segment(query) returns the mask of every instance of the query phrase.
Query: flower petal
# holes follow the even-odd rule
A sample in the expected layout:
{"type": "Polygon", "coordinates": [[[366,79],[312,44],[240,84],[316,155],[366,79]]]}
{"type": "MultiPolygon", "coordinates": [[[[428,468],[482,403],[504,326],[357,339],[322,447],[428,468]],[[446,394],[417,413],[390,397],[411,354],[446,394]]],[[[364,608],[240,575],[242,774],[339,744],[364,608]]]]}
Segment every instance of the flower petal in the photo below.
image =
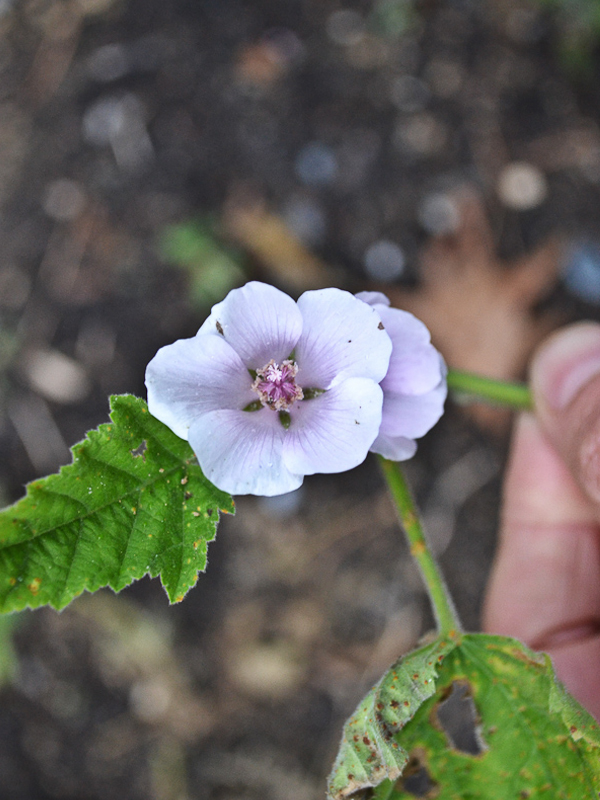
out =
{"type": "Polygon", "coordinates": [[[398,437],[391,437],[380,433],[370,449],[371,451],[379,454],[390,460],[397,461],[406,460],[413,457],[417,449],[417,444],[415,440],[400,436],[398,437]]]}
{"type": "Polygon", "coordinates": [[[388,371],[382,385],[384,392],[390,391],[402,394],[421,394],[435,388],[445,374],[445,368],[437,351],[430,341],[430,334],[426,326],[410,313],[399,309],[376,306],[393,344],[393,350],[388,371]]]}
{"type": "Polygon", "coordinates": [[[253,494],[265,496],[274,496],[294,490],[302,484],[303,476],[290,470],[282,460],[283,441],[286,433],[276,413],[267,408],[254,412],[247,412],[229,409],[213,411],[202,416],[193,423],[189,431],[189,441],[207,478],[219,488],[232,494],[253,494]]]}
{"type": "Polygon", "coordinates": [[[350,378],[327,391],[315,399],[298,402],[291,411],[291,425],[286,434],[283,446],[283,459],[286,466],[292,472],[305,474],[341,472],[353,468],[363,461],[378,432],[381,419],[382,391],[375,382],[364,378],[350,378]]]}
{"type": "Polygon", "coordinates": [[[293,299],[273,286],[255,281],[230,292],[224,300],[213,307],[209,316],[198,332],[198,336],[209,334],[222,335],[240,356],[247,368],[260,369],[272,359],[278,362],[288,358],[295,346],[302,331],[302,315],[293,299]]]}
{"type": "Polygon", "coordinates": [[[390,300],[385,294],[378,292],[363,291],[356,294],[355,297],[368,304],[374,307],[381,305],[388,307],[390,304],[390,300]]]}
{"type": "Polygon", "coordinates": [[[447,393],[446,381],[442,380],[434,390],[420,395],[400,395],[388,393],[384,393],[383,413],[380,434],[394,437],[401,436],[412,439],[422,437],[440,418],[444,409],[444,403],[447,393]]]}
{"type": "Polygon", "coordinates": [[[342,290],[330,288],[305,292],[297,301],[303,320],[303,330],[295,350],[299,370],[297,380],[303,388],[317,388],[326,389],[350,377],[364,377],[380,382],[387,372],[392,347],[390,339],[383,327],[379,316],[375,309],[342,290]]]}
{"type": "Polygon", "coordinates": [[[146,384],[148,391],[148,405],[150,413],[172,429],[175,434],[186,440],[192,422],[206,412],[221,408],[242,408],[257,398],[251,388],[252,379],[237,353],[222,337],[196,337],[177,341],[160,349],[148,365],[146,371],[146,384]]]}

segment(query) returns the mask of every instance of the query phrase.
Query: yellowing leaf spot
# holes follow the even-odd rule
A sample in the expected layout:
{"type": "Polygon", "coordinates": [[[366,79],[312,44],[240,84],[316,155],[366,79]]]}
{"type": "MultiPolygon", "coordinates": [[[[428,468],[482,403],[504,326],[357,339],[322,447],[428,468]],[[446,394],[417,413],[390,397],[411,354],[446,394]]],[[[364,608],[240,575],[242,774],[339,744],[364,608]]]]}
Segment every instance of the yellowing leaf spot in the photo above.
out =
{"type": "Polygon", "coordinates": [[[132,507],[131,510],[134,515],[136,515],[137,511],[138,510],[134,507],[132,507]]]}
{"type": "Polygon", "coordinates": [[[13,577],[10,577],[9,580],[9,584],[12,586],[16,585],[17,581],[17,579],[13,577]]]}
{"type": "Polygon", "coordinates": [[[41,578],[40,578],[35,577],[32,581],[28,586],[28,590],[29,589],[31,593],[35,595],[39,590],[42,581],[41,578]]]}

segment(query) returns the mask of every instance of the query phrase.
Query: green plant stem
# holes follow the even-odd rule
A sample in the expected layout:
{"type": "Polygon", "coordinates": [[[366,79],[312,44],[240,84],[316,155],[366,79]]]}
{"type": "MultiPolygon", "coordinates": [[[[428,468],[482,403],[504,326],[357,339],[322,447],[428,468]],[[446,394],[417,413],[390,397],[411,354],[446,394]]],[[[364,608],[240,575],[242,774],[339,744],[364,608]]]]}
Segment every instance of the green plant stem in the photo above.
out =
{"type": "Polygon", "coordinates": [[[440,637],[455,637],[461,633],[461,626],[457,613],[438,565],[427,543],[411,493],[401,469],[397,463],[379,456],[382,471],[398,511],[399,517],[410,547],[410,551],[419,566],[433,609],[440,637]]]}
{"type": "Polygon", "coordinates": [[[468,396],[470,399],[487,401],[495,405],[505,406],[516,409],[531,410],[532,406],[532,400],[530,390],[526,384],[506,382],[489,378],[466,372],[450,369],[447,376],[448,388],[452,391],[468,396]]]}

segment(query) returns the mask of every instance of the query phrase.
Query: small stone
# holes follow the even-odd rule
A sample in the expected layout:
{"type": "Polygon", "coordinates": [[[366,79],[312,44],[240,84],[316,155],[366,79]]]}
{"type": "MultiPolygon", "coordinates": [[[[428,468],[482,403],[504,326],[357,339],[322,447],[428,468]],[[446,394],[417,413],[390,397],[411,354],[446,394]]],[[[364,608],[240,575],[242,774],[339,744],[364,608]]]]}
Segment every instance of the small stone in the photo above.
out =
{"type": "Polygon", "coordinates": [[[547,182],[544,174],[535,166],[526,162],[513,162],[503,169],[498,179],[497,192],[500,199],[507,207],[520,211],[532,209],[540,205],[546,198],[548,191],[547,182]]]}
{"type": "Polygon", "coordinates": [[[414,115],[406,121],[402,121],[397,127],[395,133],[395,143],[401,149],[418,155],[429,156],[438,153],[445,145],[447,138],[447,132],[445,126],[432,114],[423,112],[414,115]]]}
{"type": "Polygon", "coordinates": [[[132,710],[136,717],[144,722],[154,723],[164,718],[168,710],[172,696],[172,689],[160,675],[135,682],[131,688],[129,699],[132,710]]]}
{"type": "Polygon", "coordinates": [[[292,649],[283,642],[276,642],[272,644],[253,644],[240,648],[230,663],[230,677],[233,683],[241,690],[254,697],[281,700],[295,691],[304,678],[304,669],[297,659],[292,649]]]}
{"type": "Polygon", "coordinates": [[[405,265],[405,258],[403,250],[395,243],[388,240],[383,239],[374,243],[367,249],[364,259],[364,264],[365,270],[369,277],[376,281],[391,282],[400,277],[404,271],[405,265]]]}
{"type": "Polygon", "coordinates": [[[452,233],[457,230],[460,220],[460,214],[457,204],[453,198],[446,194],[442,193],[432,193],[425,196],[418,208],[418,217],[419,221],[425,230],[431,235],[436,236],[452,233]]]}
{"type": "Polygon", "coordinates": [[[327,34],[333,43],[340,45],[347,46],[354,45],[361,41],[365,33],[365,23],[363,18],[358,12],[348,9],[344,9],[333,12],[328,18],[326,24],[326,28],[327,34]]]}
{"type": "Polygon", "coordinates": [[[120,98],[109,97],[99,99],[88,108],[83,117],[83,131],[85,139],[90,143],[97,146],[104,146],[110,144],[112,138],[123,131],[126,124],[126,117],[125,110],[120,98]]]}
{"type": "Polygon", "coordinates": [[[572,244],[567,253],[566,264],[564,270],[564,282],[571,294],[584,301],[596,305],[600,305],[600,243],[589,241],[572,244]]]}
{"type": "Polygon", "coordinates": [[[336,176],[338,167],[337,159],[333,150],[323,143],[317,141],[309,143],[302,148],[298,154],[295,163],[295,170],[298,177],[302,182],[308,185],[317,186],[330,184],[336,176]]]}
{"type": "Polygon", "coordinates": [[[139,169],[152,159],[154,153],[152,143],[146,129],[144,106],[135,94],[127,94],[121,97],[115,96],[98,99],[86,112],[83,118],[83,131],[85,139],[92,144],[99,147],[110,145],[118,166],[131,171],[139,169]]]}
{"type": "Polygon", "coordinates": [[[59,403],[71,403],[80,401],[87,396],[91,388],[90,381],[85,370],[79,363],[58,351],[52,350],[34,350],[27,355],[24,362],[25,372],[32,388],[47,399],[59,403]]]}
{"type": "Polygon", "coordinates": [[[129,70],[129,61],[126,49],[121,43],[112,43],[96,49],[88,59],[87,64],[88,74],[97,81],[108,83],[119,79],[127,74],[129,70]]]}
{"type": "Polygon", "coordinates": [[[284,209],[283,216],[287,225],[294,234],[305,244],[314,246],[322,243],[326,232],[326,221],[324,212],[320,205],[308,198],[296,196],[287,203],[284,209]]]}
{"type": "Polygon", "coordinates": [[[42,204],[45,212],[50,218],[60,222],[72,220],[78,216],[84,208],[86,199],[83,190],[77,182],[67,179],[57,179],[49,184],[46,188],[42,204]]]}

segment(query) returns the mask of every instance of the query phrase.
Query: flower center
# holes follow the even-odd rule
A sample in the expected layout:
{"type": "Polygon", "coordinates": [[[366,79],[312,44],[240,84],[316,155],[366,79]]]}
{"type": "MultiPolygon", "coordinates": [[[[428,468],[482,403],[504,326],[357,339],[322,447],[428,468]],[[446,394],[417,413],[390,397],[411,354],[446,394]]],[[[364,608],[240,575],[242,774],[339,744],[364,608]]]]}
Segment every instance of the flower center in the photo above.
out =
{"type": "Polygon", "coordinates": [[[256,371],[256,378],[251,387],[258,395],[262,404],[276,411],[287,410],[297,400],[301,400],[304,396],[301,387],[296,385],[295,378],[298,371],[298,365],[293,360],[284,360],[280,366],[272,358],[264,367],[256,371]]]}

